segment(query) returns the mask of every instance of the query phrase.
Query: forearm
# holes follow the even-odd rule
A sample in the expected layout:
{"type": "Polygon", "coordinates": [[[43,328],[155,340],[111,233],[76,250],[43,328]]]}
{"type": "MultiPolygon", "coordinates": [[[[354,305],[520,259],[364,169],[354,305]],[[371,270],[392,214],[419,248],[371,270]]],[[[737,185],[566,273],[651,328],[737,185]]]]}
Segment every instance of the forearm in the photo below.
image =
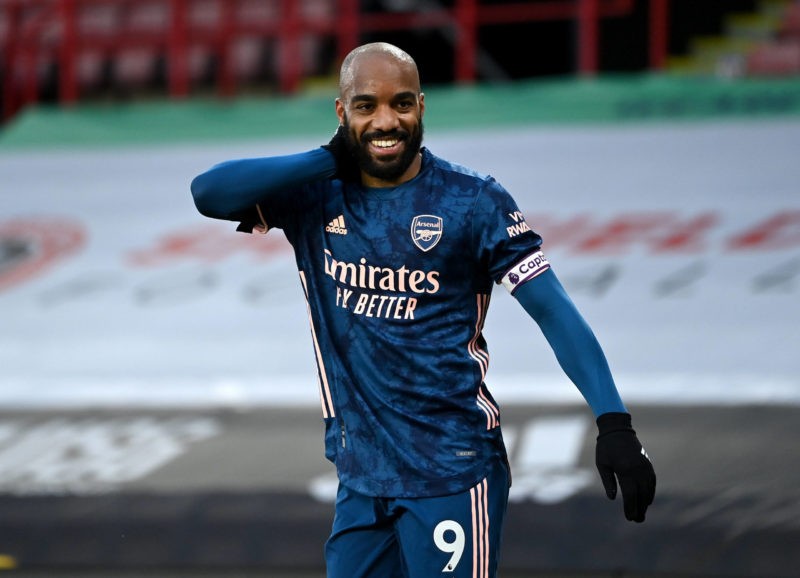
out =
{"type": "Polygon", "coordinates": [[[537,323],[554,352],[562,369],[579,390],[596,416],[609,412],[627,412],[618,392],[605,356],[594,334],[565,291],[551,269],[519,287],[513,295],[537,323]]]}
{"type": "Polygon", "coordinates": [[[336,164],[331,153],[321,148],[317,148],[306,152],[282,156],[233,160],[218,164],[194,178],[191,184],[191,190],[197,210],[205,216],[222,219],[236,219],[236,215],[253,208],[256,204],[267,202],[272,194],[298,187],[313,181],[328,178],[333,175],[336,169],[336,164]]]}

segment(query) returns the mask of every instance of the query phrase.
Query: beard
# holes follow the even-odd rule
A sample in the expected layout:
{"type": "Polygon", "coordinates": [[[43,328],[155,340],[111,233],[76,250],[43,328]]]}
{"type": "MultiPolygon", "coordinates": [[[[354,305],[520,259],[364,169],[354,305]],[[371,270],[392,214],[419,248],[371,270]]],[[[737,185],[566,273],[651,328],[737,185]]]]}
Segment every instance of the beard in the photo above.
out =
{"type": "Polygon", "coordinates": [[[361,169],[372,177],[387,181],[396,181],[406,172],[420,151],[424,133],[424,128],[421,118],[416,128],[411,132],[401,129],[386,132],[380,131],[376,132],[364,133],[359,141],[350,130],[349,122],[345,115],[344,124],[348,150],[353,156],[361,169]],[[376,138],[397,138],[405,144],[401,153],[392,159],[382,160],[376,160],[370,153],[368,147],[369,141],[376,138]]]}

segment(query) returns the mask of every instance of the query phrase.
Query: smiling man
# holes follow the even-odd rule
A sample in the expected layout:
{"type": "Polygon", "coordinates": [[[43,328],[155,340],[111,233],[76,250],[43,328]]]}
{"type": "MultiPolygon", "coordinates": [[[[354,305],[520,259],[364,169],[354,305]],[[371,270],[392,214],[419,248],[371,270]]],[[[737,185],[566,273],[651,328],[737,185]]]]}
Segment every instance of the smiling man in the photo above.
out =
{"type": "Polygon", "coordinates": [[[655,472],[634,431],[597,340],[561,286],[541,248],[542,239],[526,222],[510,194],[494,179],[434,155],[422,146],[425,103],[415,62],[406,52],[386,43],[372,43],[357,48],[343,61],[335,109],[340,125],[330,143],[312,150],[284,156],[231,160],[215,166],[193,180],[191,188],[198,211],[209,217],[239,221],[239,231],[267,233],[271,228],[282,228],[294,249],[301,284],[308,306],[325,430],[326,455],[336,466],[340,482],[333,525],[325,550],[328,578],[429,578],[440,574],[455,578],[491,578],[495,576],[511,477],[501,431],[500,409],[487,387],[489,353],[482,331],[494,285],[503,284],[541,328],[564,371],[580,390],[597,419],[596,463],[608,497],[613,499],[621,486],[626,519],[642,522],[655,494],[655,472]]]}
{"type": "Polygon", "coordinates": [[[420,82],[415,63],[406,53],[390,45],[383,45],[380,51],[373,45],[367,45],[352,52],[343,63],[339,86],[340,97],[336,99],[336,112],[345,135],[348,149],[355,158],[362,171],[362,184],[373,187],[393,186],[411,178],[419,172],[421,161],[420,149],[423,137],[424,94],[420,91],[420,82]]]}

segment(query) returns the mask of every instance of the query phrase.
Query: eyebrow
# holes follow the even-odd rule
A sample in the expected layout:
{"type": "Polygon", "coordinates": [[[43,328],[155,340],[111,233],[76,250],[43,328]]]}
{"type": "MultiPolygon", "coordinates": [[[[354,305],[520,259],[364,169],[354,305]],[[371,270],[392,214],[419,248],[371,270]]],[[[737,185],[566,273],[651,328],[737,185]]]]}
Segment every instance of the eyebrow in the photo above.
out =
{"type": "MultiPolygon", "coordinates": [[[[392,96],[392,101],[396,101],[408,99],[416,100],[417,96],[417,93],[413,91],[404,91],[396,94],[392,96]]],[[[373,94],[358,94],[351,97],[350,101],[352,102],[361,101],[375,102],[377,99],[373,94]]]]}

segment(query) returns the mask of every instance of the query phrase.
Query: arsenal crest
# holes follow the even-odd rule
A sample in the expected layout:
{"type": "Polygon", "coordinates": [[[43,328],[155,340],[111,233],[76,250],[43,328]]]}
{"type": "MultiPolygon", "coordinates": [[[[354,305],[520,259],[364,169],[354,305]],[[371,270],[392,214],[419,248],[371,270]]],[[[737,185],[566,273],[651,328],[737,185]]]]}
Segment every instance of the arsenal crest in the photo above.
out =
{"type": "Polygon", "coordinates": [[[443,234],[443,221],[441,217],[430,215],[418,215],[413,218],[411,226],[411,236],[414,244],[425,253],[437,245],[443,234]]]}

